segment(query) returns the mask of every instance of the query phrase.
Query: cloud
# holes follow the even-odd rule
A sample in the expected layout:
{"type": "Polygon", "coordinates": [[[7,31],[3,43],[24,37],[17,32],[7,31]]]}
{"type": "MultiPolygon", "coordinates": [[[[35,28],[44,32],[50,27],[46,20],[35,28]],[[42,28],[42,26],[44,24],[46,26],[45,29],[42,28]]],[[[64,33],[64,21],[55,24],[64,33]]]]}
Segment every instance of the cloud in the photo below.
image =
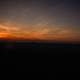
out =
{"type": "Polygon", "coordinates": [[[8,26],[0,25],[0,32],[1,30],[4,31],[8,31],[6,32],[11,31],[18,31],[20,29],[16,27],[8,26]]]}
{"type": "Polygon", "coordinates": [[[44,26],[38,27],[32,27],[31,29],[26,27],[27,28],[12,25],[10,24],[11,25],[7,24],[9,25],[4,25],[0,24],[0,38],[3,37],[10,37],[15,38],[30,39],[38,39],[42,40],[40,39],[45,40],[49,40],[64,41],[80,41],[80,32],[74,31],[76,30],[68,27],[64,27],[66,28],[63,27],[55,27],[57,26],[53,27],[55,26],[51,27],[44,26]]]}

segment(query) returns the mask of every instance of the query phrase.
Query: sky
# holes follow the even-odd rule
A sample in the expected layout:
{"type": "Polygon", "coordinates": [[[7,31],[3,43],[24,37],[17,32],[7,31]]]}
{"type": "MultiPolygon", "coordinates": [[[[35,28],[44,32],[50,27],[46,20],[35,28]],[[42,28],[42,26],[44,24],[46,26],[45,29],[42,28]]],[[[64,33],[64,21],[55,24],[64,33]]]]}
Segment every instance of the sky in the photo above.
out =
{"type": "Polygon", "coordinates": [[[19,37],[27,39],[36,39],[45,40],[62,41],[79,41],[80,43],[80,0],[0,0],[0,38],[10,37],[19,38],[19,37]]]}

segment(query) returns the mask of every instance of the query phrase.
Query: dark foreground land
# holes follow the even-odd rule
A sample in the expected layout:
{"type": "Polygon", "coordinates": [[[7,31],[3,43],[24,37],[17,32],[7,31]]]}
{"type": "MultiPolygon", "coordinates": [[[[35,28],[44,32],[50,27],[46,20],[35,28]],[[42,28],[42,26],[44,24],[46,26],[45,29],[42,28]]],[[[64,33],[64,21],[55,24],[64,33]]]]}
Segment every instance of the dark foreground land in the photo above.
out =
{"type": "Polygon", "coordinates": [[[54,55],[68,54],[79,54],[80,52],[80,44],[76,44],[64,43],[60,43],[46,42],[42,42],[28,41],[0,41],[0,55],[3,56],[13,56],[11,55],[18,56],[23,56],[37,54],[43,54],[47,55],[54,54],[52,55],[56,54],[54,55]]]}
{"type": "MultiPolygon", "coordinates": [[[[80,54],[80,44],[71,44],[65,43],[67,44],[61,43],[46,42],[42,42],[26,41],[0,41],[0,62],[1,66],[2,64],[6,64],[1,67],[2,71],[4,70],[11,71],[23,72],[27,72],[27,69],[30,73],[31,71],[36,72],[36,71],[41,72],[46,72],[54,70],[57,71],[55,70],[59,71],[57,70],[63,70],[65,67],[66,71],[69,71],[68,67],[70,68],[70,66],[72,63],[73,60],[73,65],[74,63],[76,58],[74,56],[73,58],[73,54],[75,56],[76,54],[80,54]],[[69,62],[65,62],[67,61],[69,60],[69,61],[69,62]],[[72,56],[69,57],[69,55],[70,55],[72,56]],[[60,69],[61,64],[62,66],[60,69]],[[69,58],[70,59],[72,60],[70,61],[69,58]],[[67,58],[64,57],[66,56],[67,58]],[[67,63],[71,63],[69,64],[67,63]],[[67,55],[68,54],[68,57],[67,55]],[[14,65],[11,65],[12,64],[14,65]]],[[[71,67],[71,69],[69,70],[73,70],[72,68],[74,65],[71,67]]],[[[78,59],[77,61],[79,61],[78,59]]]]}

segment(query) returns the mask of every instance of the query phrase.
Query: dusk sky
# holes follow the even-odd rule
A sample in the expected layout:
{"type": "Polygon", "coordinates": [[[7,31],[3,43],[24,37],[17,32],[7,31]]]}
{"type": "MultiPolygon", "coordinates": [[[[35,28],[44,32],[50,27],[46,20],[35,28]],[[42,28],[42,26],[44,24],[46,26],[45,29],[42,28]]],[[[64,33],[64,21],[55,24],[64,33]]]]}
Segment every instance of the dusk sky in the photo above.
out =
{"type": "Polygon", "coordinates": [[[46,40],[67,41],[79,41],[80,43],[80,0],[0,0],[0,38],[12,36],[11,35],[18,37],[21,37],[27,39],[39,39],[46,40]]]}

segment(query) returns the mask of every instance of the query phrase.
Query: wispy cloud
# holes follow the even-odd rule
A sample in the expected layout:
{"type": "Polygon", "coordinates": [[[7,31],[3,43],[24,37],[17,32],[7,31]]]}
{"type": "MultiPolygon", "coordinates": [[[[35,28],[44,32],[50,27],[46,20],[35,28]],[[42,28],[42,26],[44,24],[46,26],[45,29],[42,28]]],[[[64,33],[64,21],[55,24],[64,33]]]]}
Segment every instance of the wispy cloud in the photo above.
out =
{"type": "Polygon", "coordinates": [[[74,41],[72,40],[76,41],[76,40],[80,41],[80,33],[71,28],[71,29],[68,27],[62,28],[64,27],[58,27],[54,26],[56,27],[53,26],[51,29],[48,25],[48,28],[47,26],[35,27],[34,27],[30,29],[31,28],[27,29],[29,28],[23,28],[18,26],[10,25],[12,24],[8,25],[10,24],[6,25],[0,24],[0,38],[3,37],[10,37],[11,35],[16,37],[13,38],[17,37],[18,38],[19,37],[27,39],[35,39],[50,40],[54,40],[61,41],[59,40],[66,41],[72,41],[70,40],[74,41]]]}

